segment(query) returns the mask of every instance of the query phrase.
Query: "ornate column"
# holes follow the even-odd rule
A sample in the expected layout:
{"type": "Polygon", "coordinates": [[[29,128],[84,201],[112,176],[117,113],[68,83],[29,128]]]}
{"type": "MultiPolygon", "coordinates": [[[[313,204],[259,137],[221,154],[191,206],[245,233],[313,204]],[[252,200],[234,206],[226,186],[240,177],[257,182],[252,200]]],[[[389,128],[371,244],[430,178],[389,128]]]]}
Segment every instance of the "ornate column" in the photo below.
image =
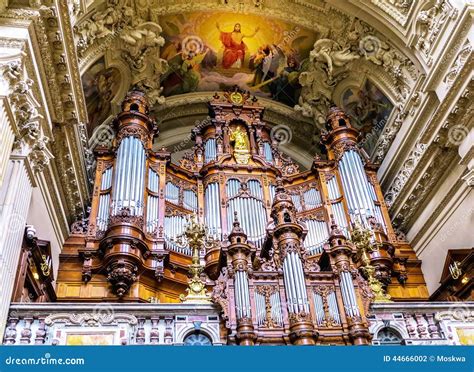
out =
{"type": "Polygon", "coordinates": [[[296,345],[314,345],[318,336],[314,328],[311,318],[309,304],[302,259],[303,249],[302,234],[303,236],[303,229],[296,221],[296,210],[290,197],[286,192],[282,184],[282,180],[278,178],[277,182],[276,193],[273,202],[271,216],[274,222],[273,243],[273,259],[277,267],[282,267],[289,315],[290,331],[289,337],[292,343],[296,345]]]}
{"type": "Polygon", "coordinates": [[[356,253],[355,248],[347,242],[345,237],[333,220],[331,232],[328,240],[329,244],[327,251],[331,258],[331,263],[334,272],[339,282],[343,300],[344,307],[349,327],[349,334],[352,340],[355,345],[368,345],[370,340],[370,335],[367,324],[364,320],[358,305],[358,300],[353,280],[353,276],[357,271],[353,266],[352,258],[356,253]]]}
{"type": "Polygon", "coordinates": [[[0,62],[0,129],[2,143],[0,150],[0,182],[0,206],[0,264],[3,269],[0,272],[0,331],[2,335],[12,294],[14,283],[32,192],[34,172],[42,171],[52,156],[47,148],[48,138],[43,135],[41,123],[42,118],[38,111],[38,105],[31,92],[33,81],[28,78],[22,60],[24,55],[20,55],[6,63],[0,62]],[[8,114],[7,106],[10,106],[13,116],[8,114]],[[13,137],[14,132],[17,136],[13,137]]]}
{"type": "Polygon", "coordinates": [[[24,158],[17,155],[11,157],[7,169],[6,176],[0,191],[0,264],[2,268],[0,271],[0,331],[3,332],[3,327],[5,323],[11,299],[19,257],[21,250],[21,245],[25,229],[27,216],[32,193],[32,184],[25,165],[24,158]]]}
{"type": "Polygon", "coordinates": [[[236,336],[237,340],[240,345],[253,345],[257,337],[254,331],[250,301],[249,282],[249,272],[251,269],[251,255],[255,252],[255,248],[250,246],[247,242],[247,236],[240,226],[237,216],[237,212],[235,212],[235,219],[233,223],[233,228],[228,237],[230,244],[226,248],[228,265],[231,269],[229,273],[234,279],[234,291],[235,305],[237,320],[237,332],[236,336]]]}
{"type": "Polygon", "coordinates": [[[0,152],[0,187],[2,183],[5,176],[7,165],[9,160],[13,145],[14,141],[14,134],[12,129],[10,123],[6,106],[8,103],[0,97],[0,137],[1,141],[0,152]]]}

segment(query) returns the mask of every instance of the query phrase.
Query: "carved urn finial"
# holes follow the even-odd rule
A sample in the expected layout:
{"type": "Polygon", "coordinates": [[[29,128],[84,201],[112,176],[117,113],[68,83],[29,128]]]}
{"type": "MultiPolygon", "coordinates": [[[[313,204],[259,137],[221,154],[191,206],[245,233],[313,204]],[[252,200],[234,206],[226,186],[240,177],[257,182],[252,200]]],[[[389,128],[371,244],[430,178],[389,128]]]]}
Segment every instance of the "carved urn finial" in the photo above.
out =
{"type": "Polygon", "coordinates": [[[134,111],[139,112],[143,114],[148,115],[149,111],[149,104],[147,99],[145,93],[141,91],[137,88],[135,88],[128,92],[122,103],[122,111],[134,111]]]}
{"type": "Polygon", "coordinates": [[[331,160],[338,159],[346,149],[346,147],[355,146],[357,145],[359,135],[359,131],[351,125],[349,118],[343,110],[336,106],[334,106],[329,109],[326,121],[325,130],[321,135],[321,144],[325,146],[325,150],[328,154],[328,159],[331,160]]]}
{"type": "Polygon", "coordinates": [[[241,228],[240,223],[237,216],[237,211],[235,211],[234,214],[233,228],[228,236],[228,239],[231,244],[236,244],[238,243],[243,244],[247,244],[248,237],[247,236],[243,229],[241,228]]]}
{"type": "Polygon", "coordinates": [[[335,219],[333,214],[330,215],[331,223],[331,228],[328,240],[331,245],[333,245],[333,242],[338,245],[345,244],[347,239],[341,228],[340,228],[335,219]]]}

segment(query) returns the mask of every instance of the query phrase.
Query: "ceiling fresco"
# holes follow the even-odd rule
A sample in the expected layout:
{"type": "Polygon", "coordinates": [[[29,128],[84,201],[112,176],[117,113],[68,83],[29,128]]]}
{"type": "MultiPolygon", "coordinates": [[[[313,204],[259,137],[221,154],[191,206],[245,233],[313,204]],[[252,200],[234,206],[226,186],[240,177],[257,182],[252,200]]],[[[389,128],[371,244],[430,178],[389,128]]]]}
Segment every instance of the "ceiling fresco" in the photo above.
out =
{"type": "MultiPolygon", "coordinates": [[[[129,74],[131,83],[151,87],[147,94],[154,97],[152,104],[157,107],[167,103],[165,97],[174,97],[178,100],[180,95],[203,92],[208,94],[228,89],[236,85],[254,95],[266,98],[294,109],[295,116],[310,117],[319,124],[329,106],[334,102],[333,92],[335,87],[353,73],[358,75],[358,80],[364,82],[360,88],[352,87],[346,89],[339,103],[350,115],[355,126],[363,133],[365,149],[370,156],[374,153],[380,136],[393,109],[393,105],[384,93],[365,77],[366,73],[353,68],[363,64],[365,57],[379,63],[375,55],[363,55],[360,42],[339,41],[331,32],[316,31],[322,28],[315,24],[314,29],[273,17],[243,12],[195,11],[183,13],[164,14],[156,20],[159,24],[145,19],[132,21],[127,18],[122,22],[133,22],[121,30],[120,36],[107,52],[86,70],[82,78],[88,111],[88,136],[114,112],[114,102],[120,102],[119,91],[123,93],[123,77],[129,74]],[[124,40],[136,41],[135,49],[141,46],[142,68],[133,63],[127,70],[127,45],[124,40]],[[159,70],[151,68],[156,61],[161,61],[159,70]],[[148,46],[147,39],[160,41],[158,47],[153,42],[148,46]],[[123,66],[118,69],[109,66],[123,66]]],[[[297,138],[300,134],[306,141],[304,147],[318,142],[316,129],[299,133],[297,128],[292,128],[297,138]]],[[[357,20],[350,28],[355,30],[351,34],[363,35],[366,26],[357,20]]],[[[116,26],[103,27],[111,35],[121,23],[116,26]]],[[[110,13],[107,9],[95,17],[101,19],[110,13]]],[[[370,36],[361,39],[378,41],[376,37],[370,36]]],[[[92,31],[90,24],[81,35],[92,31]]],[[[170,123],[173,129],[177,123],[170,123]]]]}
{"type": "Polygon", "coordinates": [[[197,12],[165,16],[160,20],[166,42],[161,51],[161,57],[168,61],[169,68],[161,78],[164,96],[168,96],[198,91],[218,91],[235,85],[256,95],[267,97],[291,106],[297,103],[301,89],[298,79],[317,37],[315,33],[305,28],[273,19],[247,14],[219,13],[212,12],[206,13],[197,12]]]}
{"type": "Polygon", "coordinates": [[[344,109],[351,118],[351,122],[360,132],[364,149],[370,157],[375,149],[378,139],[387,123],[394,106],[391,102],[376,85],[367,79],[361,88],[350,88],[344,92],[342,99],[342,105],[344,109]]]}
{"type": "Polygon", "coordinates": [[[82,82],[87,105],[88,119],[87,131],[91,136],[94,129],[107,119],[111,111],[111,101],[117,94],[120,84],[120,72],[115,68],[105,68],[105,63],[104,58],[101,58],[91,66],[82,77],[82,82]]]}

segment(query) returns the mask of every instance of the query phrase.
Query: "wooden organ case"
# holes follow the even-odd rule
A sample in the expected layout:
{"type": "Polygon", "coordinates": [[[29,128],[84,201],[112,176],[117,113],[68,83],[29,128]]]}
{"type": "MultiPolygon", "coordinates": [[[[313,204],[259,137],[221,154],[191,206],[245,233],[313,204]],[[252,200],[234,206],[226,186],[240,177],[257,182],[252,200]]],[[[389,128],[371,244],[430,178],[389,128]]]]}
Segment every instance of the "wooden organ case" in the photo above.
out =
{"type": "Polygon", "coordinates": [[[370,340],[366,319],[373,296],[359,269],[355,247],[350,240],[352,225],[356,222],[372,230],[380,248],[370,253],[370,262],[375,268],[375,274],[394,300],[419,300],[428,297],[419,262],[409,244],[398,237],[393,229],[376,176],[376,167],[369,162],[357,145],[358,134],[343,111],[335,107],[331,108],[321,140],[327,151],[326,160],[316,155],[311,170],[300,172],[297,165],[278,149],[278,143],[271,135],[271,129],[262,119],[264,109],[256,98],[236,89],[222,94],[216,94],[210,102],[210,118],[199,123],[192,131],[193,147],[177,165],[171,162],[171,154],[165,150],[152,151],[153,138],[158,135],[157,125],[148,115],[149,109],[144,95],[136,90],[128,93],[114,122],[115,134],[112,149],[96,148],[97,167],[90,215],[72,226],[72,232],[61,254],[57,289],[58,299],[62,301],[178,302],[187,285],[187,271],[191,261],[191,249],[177,245],[175,238],[184,231],[188,216],[194,214],[220,244],[201,252],[201,261],[205,267],[205,278],[212,300],[221,311],[223,333],[229,344],[367,344],[370,340]]]}

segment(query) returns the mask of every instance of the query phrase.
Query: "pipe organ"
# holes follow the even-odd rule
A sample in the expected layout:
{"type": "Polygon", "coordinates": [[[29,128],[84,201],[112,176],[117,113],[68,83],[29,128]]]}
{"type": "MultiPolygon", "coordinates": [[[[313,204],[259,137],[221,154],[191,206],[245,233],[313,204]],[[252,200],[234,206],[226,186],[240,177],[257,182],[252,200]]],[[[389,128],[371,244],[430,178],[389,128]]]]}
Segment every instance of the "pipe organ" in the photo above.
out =
{"type": "MultiPolygon", "coordinates": [[[[366,344],[370,341],[366,316],[372,297],[355,246],[350,240],[354,223],[359,223],[372,231],[374,248],[368,258],[377,278],[395,299],[404,289],[408,265],[412,265],[410,272],[416,274],[419,265],[410,247],[396,239],[376,176],[376,168],[357,146],[358,134],[343,111],[335,107],[331,108],[321,138],[327,155],[316,155],[310,170],[302,171],[278,148],[278,141],[271,137],[271,129],[262,119],[264,109],[256,98],[236,89],[216,96],[209,102],[211,119],[197,126],[192,133],[195,146],[176,164],[171,161],[171,154],[166,149],[154,150],[153,143],[158,137],[157,124],[150,118],[148,103],[143,93],[136,91],[129,92],[122,105],[122,111],[114,120],[115,137],[111,148],[96,148],[97,166],[90,215],[72,225],[72,233],[64,247],[58,276],[58,298],[67,301],[95,300],[145,302],[152,298],[162,303],[178,303],[188,284],[187,272],[192,261],[192,248],[177,242],[186,228],[190,216],[194,214],[215,242],[211,248],[201,249],[199,254],[210,299],[221,313],[222,333],[226,335],[228,344],[315,344],[319,343],[366,344]]],[[[415,274],[409,286],[423,285],[415,274]]]]}

